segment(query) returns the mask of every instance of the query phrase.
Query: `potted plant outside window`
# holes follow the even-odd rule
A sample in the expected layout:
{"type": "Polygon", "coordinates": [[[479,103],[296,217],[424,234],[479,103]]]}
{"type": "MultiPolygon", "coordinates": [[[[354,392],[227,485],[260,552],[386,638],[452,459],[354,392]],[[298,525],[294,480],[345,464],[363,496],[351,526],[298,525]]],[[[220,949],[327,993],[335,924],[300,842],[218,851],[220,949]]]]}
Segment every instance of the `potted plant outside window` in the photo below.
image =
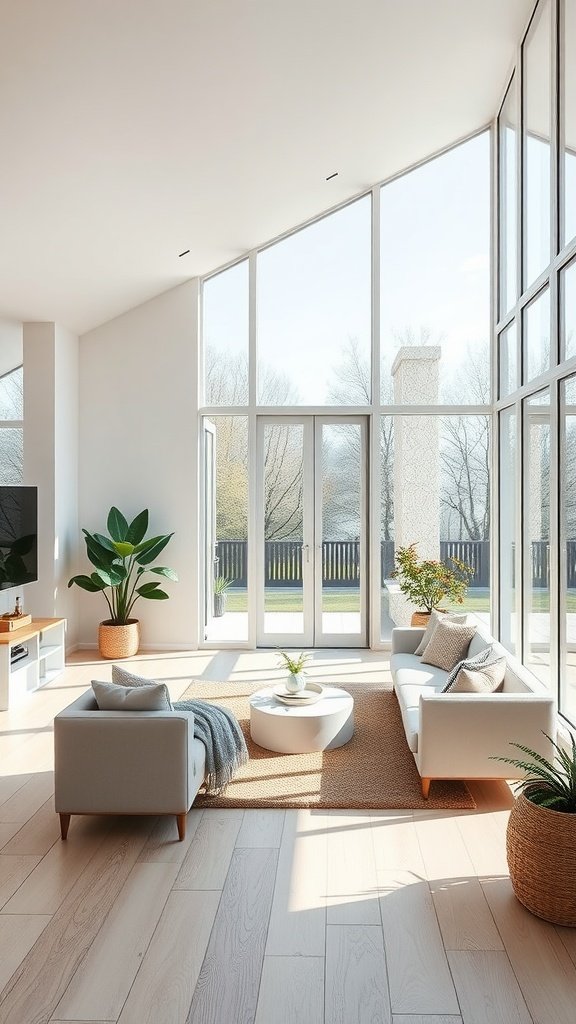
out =
{"type": "Polygon", "coordinates": [[[217,576],[214,580],[213,586],[214,608],[214,617],[222,617],[226,609],[226,604],[227,592],[234,581],[223,576],[217,576]]]}
{"type": "Polygon", "coordinates": [[[393,575],[398,583],[400,590],[417,609],[412,616],[412,626],[426,626],[433,609],[440,610],[442,600],[448,599],[453,603],[462,604],[471,578],[475,571],[473,567],[454,557],[447,559],[450,564],[437,560],[418,558],[415,544],[399,548],[395,556],[396,569],[393,575]]]}
{"type": "Polygon", "coordinates": [[[142,581],[143,574],[150,573],[177,581],[177,573],[169,567],[150,565],[166,547],[173,534],[160,535],[145,539],[148,528],[149,512],[145,508],[130,524],[118,508],[112,507],[107,518],[108,536],[83,529],[88,557],[95,570],[89,575],[76,575],[69,580],[68,588],[75,584],[89,593],[103,593],[111,616],[100,623],[98,636],[100,653],[105,658],[118,659],[136,655],[139,645],[139,621],[131,616],[135,604],[140,597],[149,600],[167,600],[169,596],[156,580],[142,581]]]}
{"type": "Polygon", "coordinates": [[[526,778],[518,784],[519,793],[510,814],[507,830],[507,858],[512,885],[517,898],[530,912],[554,924],[571,927],[576,927],[576,742],[572,736],[570,753],[551,740],[556,753],[553,763],[529,748],[517,743],[512,744],[533,760],[500,757],[496,759],[521,768],[526,772],[526,778]]]}

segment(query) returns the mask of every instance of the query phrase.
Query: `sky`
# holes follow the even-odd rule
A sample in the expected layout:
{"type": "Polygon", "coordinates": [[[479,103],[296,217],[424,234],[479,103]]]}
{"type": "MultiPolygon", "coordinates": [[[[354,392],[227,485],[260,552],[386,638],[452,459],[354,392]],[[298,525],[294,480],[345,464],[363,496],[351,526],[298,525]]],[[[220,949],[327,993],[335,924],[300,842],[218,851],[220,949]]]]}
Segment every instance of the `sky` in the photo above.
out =
{"type": "MultiPolygon", "coordinates": [[[[381,194],[381,326],[383,373],[387,374],[401,337],[409,329],[418,335],[422,327],[430,331],[430,342],[442,344],[441,378],[445,381],[467,372],[468,350],[489,345],[490,135],[486,132],[384,187],[381,194]]],[[[370,348],[371,303],[370,298],[371,259],[370,238],[371,197],[365,197],[257,254],[257,330],[260,358],[279,372],[290,376],[298,390],[301,404],[315,405],[327,400],[333,374],[349,341],[354,338],[367,358],[370,348]]],[[[224,350],[248,353],[248,268],[247,261],[209,280],[204,287],[204,331],[207,344],[224,350]]],[[[460,391],[459,401],[475,401],[460,391]]]]}

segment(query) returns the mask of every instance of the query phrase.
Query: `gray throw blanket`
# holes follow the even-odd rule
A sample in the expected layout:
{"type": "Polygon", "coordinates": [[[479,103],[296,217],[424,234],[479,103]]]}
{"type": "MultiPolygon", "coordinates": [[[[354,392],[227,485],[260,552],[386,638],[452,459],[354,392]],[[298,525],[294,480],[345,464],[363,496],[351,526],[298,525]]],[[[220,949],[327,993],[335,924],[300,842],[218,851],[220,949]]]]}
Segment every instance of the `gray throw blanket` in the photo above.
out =
{"type": "Polygon", "coordinates": [[[237,720],[229,710],[198,700],[185,700],[172,703],[174,709],[193,713],[195,717],[194,726],[194,736],[202,741],[206,749],[206,795],[219,796],[242,765],[248,762],[248,752],[242,731],[237,720]]]}

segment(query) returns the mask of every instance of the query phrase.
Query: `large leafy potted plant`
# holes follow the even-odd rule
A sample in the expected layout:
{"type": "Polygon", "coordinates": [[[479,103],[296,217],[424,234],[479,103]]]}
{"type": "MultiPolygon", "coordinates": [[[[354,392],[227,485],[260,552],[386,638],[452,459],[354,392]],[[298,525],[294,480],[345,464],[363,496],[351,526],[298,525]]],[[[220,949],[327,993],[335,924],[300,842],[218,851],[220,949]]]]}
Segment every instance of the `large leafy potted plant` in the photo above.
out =
{"type": "Polygon", "coordinates": [[[139,621],[130,615],[138,598],[149,600],[167,600],[169,595],[160,587],[160,582],[156,580],[142,581],[143,574],[150,573],[177,581],[177,574],[170,568],[151,564],[165,548],[173,534],[155,536],[145,540],[150,513],[145,508],[130,523],[116,507],[112,507],[107,518],[108,536],[83,530],[89,560],[95,568],[91,575],[76,575],[69,580],[68,588],[75,584],[90,593],[103,593],[111,616],[99,625],[99,650],[103,657],[114,659],[128,657],[137,653],[139,645],[139,621]]]}
{"type": "Polygon", "coordinates": [[[526,771],[526,777],[518,785],[519,793],[510,814],[507,830],[507,857],[512,885],[518,900],[532,913],[555,924],[572,927],[576,926],[576,742],[572,737],[570,753],[551,740],[556,753],[554,763],[527,747],[517,743],[511,744],[528,756],[520,759],[502,757],[496,758],[526,771]]]}
{"type": "Polygon", "coordinates": [[[447,559],[450,564],[437,560],[418,558],[415,543],[409,546],[399,548],[395,556],[395,568],[394,576],[401,591],[417,609],[412,616],[412,626],[426,625],[433,609],[440,609],[441,601],[448,599],[453,603],[462,604],[471,578],[475,571],[473,567],[454,557],[447,559]]]}

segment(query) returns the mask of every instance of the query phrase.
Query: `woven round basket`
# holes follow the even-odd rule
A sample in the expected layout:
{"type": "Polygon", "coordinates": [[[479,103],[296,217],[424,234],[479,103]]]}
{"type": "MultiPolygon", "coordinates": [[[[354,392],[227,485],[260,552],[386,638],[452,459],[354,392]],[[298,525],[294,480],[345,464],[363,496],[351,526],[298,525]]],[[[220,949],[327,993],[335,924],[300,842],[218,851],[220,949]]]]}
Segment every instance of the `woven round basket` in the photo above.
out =
{"type": "Polygon", "coordinates": [[[523,794],[516,799],[510,815],[507,831],[507,857],[511,880],[516,897],[531,913],[555,924],[572,927],[576,926],[576,814],[555,811],[535,805],[523,794]]]}
{"type": "Polygon", "coordinates": [[[113,660],[126,658],[136,654],[139,647],[139,620],[131,619],[124,625],[113,624],[109,619],[100,623],[98,634],[99,651],[102,657],[113,660]]]}

